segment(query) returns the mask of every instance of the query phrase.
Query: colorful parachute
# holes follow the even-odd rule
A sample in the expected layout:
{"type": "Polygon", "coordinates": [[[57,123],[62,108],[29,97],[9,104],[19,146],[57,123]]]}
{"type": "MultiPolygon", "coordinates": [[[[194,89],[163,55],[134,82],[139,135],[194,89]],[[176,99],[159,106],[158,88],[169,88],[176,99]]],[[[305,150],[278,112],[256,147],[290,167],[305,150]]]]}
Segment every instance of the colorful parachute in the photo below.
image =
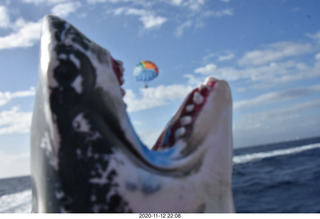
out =
{"type": "Polygon", "coordinates": [[[140,81],[145,82],[145,86],[146,88],[148,87],[146,83],[147,82],[152,80],[158,76],[159,72],[158,68],[153,62],[149,61],[142,61],[135,66],[133,74],[137,81],[140,81]]]}

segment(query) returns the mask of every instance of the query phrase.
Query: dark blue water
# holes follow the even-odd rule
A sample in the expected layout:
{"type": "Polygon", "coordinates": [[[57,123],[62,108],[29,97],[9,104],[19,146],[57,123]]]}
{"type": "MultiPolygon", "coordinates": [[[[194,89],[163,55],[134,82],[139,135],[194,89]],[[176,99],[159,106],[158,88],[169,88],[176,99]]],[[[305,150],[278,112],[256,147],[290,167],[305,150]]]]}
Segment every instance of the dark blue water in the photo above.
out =
{"type": "MultiPolygon", "coordinates": [[[[316,148],[286,155],[270,157],[241,164],[234,165],[233,180],[233,191],[235,206],[237,212],[282,213],[320,213],[320,148],[316,148]]],[[[298,148],[302,146],[320,142],[320,138],[313,138],[301,140],[267,145],[259,147],[253,147],[235,150],[235,156],[239,155],[281,150],[293,148],[298,148]]]]}
{"type": "MultiPolygon", "coordinates": [[[[246,148],[235,149],[234,156],[237,159],[247,155],[250,157],[244,162],[235,162],[233,173],[233,192],[236,212],[243,213],[320,213],[320,137],[313,138],[246,148]],[[313,146],[317,142],[316,147],[309,148],[309,145],[313,146]],[[304,148],[305,150],[298,151],[304,148]]],[[[0,179],[0,199],[6,195],[22,192],[31,188],[30,176],[19,177],[7,179],[0,179]]],[[[10,208],[16,210],[11,212],[17,212],[19,206],[10,208]]],[[[10,209],[5,212],[10,212],[10,209]]]]}
{"type": "Polygon", "coordinates": [[[22,192],[26,190],[31,189],[31,180],[30,176],[23,176],[19,177],[15,177],[11,178],[0,179],[0,197],[6,195],[15,193],[22,192]]]}

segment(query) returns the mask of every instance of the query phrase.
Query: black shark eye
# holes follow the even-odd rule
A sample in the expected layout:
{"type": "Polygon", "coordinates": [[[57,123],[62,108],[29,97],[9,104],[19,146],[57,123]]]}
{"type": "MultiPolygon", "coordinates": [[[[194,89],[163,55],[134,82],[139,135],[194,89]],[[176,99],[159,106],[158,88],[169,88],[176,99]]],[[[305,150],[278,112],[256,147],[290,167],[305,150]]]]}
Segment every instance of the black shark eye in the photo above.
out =
{"type": "Polygon", "coordinates": [[[59,65],[54,71],[54,76],[58,81],[59,83],[68,84],[72,83],[77,76],[79,71],[73,62],[72,62],[68,60],[60,60],[60,64],[59,65]]]}

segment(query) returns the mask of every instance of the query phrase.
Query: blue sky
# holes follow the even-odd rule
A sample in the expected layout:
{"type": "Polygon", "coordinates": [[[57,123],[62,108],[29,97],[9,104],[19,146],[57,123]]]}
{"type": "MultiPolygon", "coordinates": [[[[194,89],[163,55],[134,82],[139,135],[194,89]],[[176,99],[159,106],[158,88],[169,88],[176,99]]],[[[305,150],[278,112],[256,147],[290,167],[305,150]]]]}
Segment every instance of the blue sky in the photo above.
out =
{"type": "Polygon", "coordinates": [[[168,120],[179,107],[187,93],[210,75],[227,80],[231,86],[234,102],[233,129],[235,147],[239,147],[320,135],[320,13],[320,2],[316,0],[254,0],[158,0],[154,1],[138,0],[84,0],[80,1],[62,0],[0,0],[0,178],[4,177],[29,174],[29,135],[39,59],[39,46],[41,19],[46,14],[55,14],[71,22],[90,38],[110,51],[114,58],[123,60],[126,71],[124,88],[128,91],[124,99],[128,106],[128,112],[137,131],[141,137],[149,146],[153,144],[168,120]],[[134,67],[140,60],[153,60],[159,66],[160,76],[152,81],[148,89],[143,89],[143,84],[136,82],[132,74],[134,67]]]}

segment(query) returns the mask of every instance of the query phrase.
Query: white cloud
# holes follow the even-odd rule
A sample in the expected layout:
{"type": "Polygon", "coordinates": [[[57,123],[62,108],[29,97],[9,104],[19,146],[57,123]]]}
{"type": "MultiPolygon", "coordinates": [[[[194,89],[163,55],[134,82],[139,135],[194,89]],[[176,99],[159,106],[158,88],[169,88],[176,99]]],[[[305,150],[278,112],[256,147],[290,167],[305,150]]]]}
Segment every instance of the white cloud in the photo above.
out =
{"type": "Polygon", "coordinates": [[[161,0],[164,2],[172,5],[178,7],[185,8],[190,11],[194,12],[199,11],[202,9],[205,4],[205,0],[161,0]]]}
{"type": "Polygon", "coordinates": [[[80,2],[67,2],[65,3],[61,3],[54,6],[51,10],[52,13],[59,16],[64,17],[68,16],[71,13],[75,11],[82,6],[80,2]]]}
{"type": "Polygon", "coordinates": [[[306,34],[306,36],[308,36],[310,38],[316,40],[319,44],[320,42],[320,31],[316,32],[318,33],[312,34],[306,34]]]}
{"type": "Polygon", "coordinates": [[[176,6],[180,6],[183,2],[183,0],[168,0],[167,2],[172,4],[176,6]]]}
{"type": "Polygon", "coordinates": [[[125,4],[139,5],[143,7],[148,7],[153,5],[159,1],[142,0],[86,0],[87,3],[92,5],[102,3],[103,3],[122,4],[120,3],[125,4]]]}
{"type": "Polygon", "coordinates": [[[113,12],[114,15],[131,15],[138,16],[140,21],[143,23],[144,29],[149,29],[158,28],[162,26],[167,20],[166,18],[159,16],[155,15],[155,12],[148,10],[132,8],[121,7],[123,8],[118,8],[115,10],[113,12]]]}
{"type": "Polygon", "coordinates": [[[315,59],[317,60],[320,60],[320,53],[319,53],[315,55],[315,59]]]}
{"type": "Polygon", "coordinates": [[[144,26],[145,29],[156,28],[160,27],[165,21],[166,23],[166,18],[160,16],[156,16],[152,14],[147,14],[142,16],[141,15],[140,20],[143,22],[144,26]]]}
{"type": "Polygon", "coordinates": [[[178,37],[182,36],[183,32],[186,28],[188,28],[192,25],[192,21],[190,20],[187,21],[178,26],[176,30],[175,35],[178,37]]]}
{"type": "Polygon", "coordinates": [[[267,65],[257,66],[259,67],[251,67],[243,69],[242,68],[238,74],[239,78],[247,78],[254,82],[258,82],[258,81],[266,83],[273,83],[286,82],[292,80],[297,80],[293,78],[297,76],[298,76],[301,71],[309,70],[309,67],[307,66],[303,63],[299,63],[292,61],[286,61],[288,62],[274,63],[274,62],[267,65]]]}
{"type": "Polygon", "coordinates": [[[164,0],[164,2],[175,6],[187,8],[187,9],[192,11],[196,11],[200,10],[205,3],[205,0],[164,0]]]}
{"type": "Polygon", "coordinates": [[[45,2],[47,0],[22,0],[22,2],[27,3],[36,4],[40,4],[45,2]]]}
{"type": "MultiPolygon", "coordinates": [[[[228,81],[232,81],[242,79],[250,79],[250,72],[246,72],[232,67],[225,67],[221,68],[211,62],[203,67],[200,67],[194,70],[195,73],[200,75],[211,76],[215,77],[219,79],[223,79],[228,81]]],[[[255,72],[251,72],[255,74],[257,73],[255,72]]]]}
{"type": "MultiPolygon", "coordinates": [[[[133,0],[87,0],[88,4],[93,4],[105,2],[112,3],[120,5],[119,3],[127,3],[126,7],[121,6],[115,9],[112,8],[107,10],[107,13],[115,15],[134,15],[139,17],[139,19],[143,24],[144,29],[148,29],[157,28],[161,27],[164,23],[168,21],[168,18],[163,16],[159,16],[154,9],[158,9],[160,5],[166,4],[172,7],[176,16],[169,21],[178,21],[178,26],[173,34],[178,37],[182,36],[185,30],[190,27],[201,28],[205,25],[203,21],[207,18],[212,16],[219,17],[229,15],[233,15],[233,9],[229,9],[229,8],[218,11],[210,11],[205,7],[206,1],[204,0],[161,0],[157,1],[133,0]]],[[[167,12],[168,15],[172,14],[172,12],[167,12]]]]}
{"type": "Polygon", "coordinates": [[[229,53],[225,55],[221,55],[218,57],[218,61],[225,61],[233,59],[235,56],[233,53],[229,53]]]}
{"type": "Polygon", "coordinates": [[[90,4],[105,3],[105,2],[116,3],[131,2],[135,2],[133,1],[140,2],[143,0],[87,0],[87,3],[90,4]]]}
{"type": "Polygon", "coordinates": [[[17,108],[19,107],[14,107],[10,109],[12,110],[4,111],[0,112],[0,135],[6,134],[21,133],[28,133],[30,129],[31,123],[32,113],[30,112],[22,112],[17,108]]]}
{"type": "Polygon", "coordinates": [[[215,53],[211,52],[206,55],[202,58],[202,63],[207,63],[211,60],[216,60],[217,62],[221,62],[231,60],[235,58],[235,54],[229,51],[225,51],[223,52],[215,53]]]}
{"type": "Polygon", "coordinates": [[[1,6],[0,4],[0,28],[5,28],[9,27],[10,23],[10,18],[7,8],[5,6],[1,6]]]}
{"type": "Polygon", "coordinates": [[[207,64],[206,66],[197,68],[194,72],[200,74],[214,74],[217,69],[217,66],[215,64],[211,63],[212,64],[207,64]]]}
{"type": "Polygon", "coordinates": [[[0,152],[0,178],[4,178],[11,177],[26,175],[30,175],[30,155],[29,153],[15,154],[6,154],[2,152],[0,152]]]}
{"type": "Polygon", "coordinates": [[[108,0],[87,0],[88,5],[89,4],[92,4],[103,3],[107,1],[108,0]]]}
{"type": "Polygon", "coordinates": [[[252,113],[243,115],[235,121],[234,130],[239,131],[254,130],[259,128],[261,132],[264,128],[275,128],[280,125],[283,125],[287,121],[296,118],[301,117],[305,113],[310,110],[319,109],[320,105],[320,100],[314,100],[306,102],[300,103],[284,108],[277,109],[264,112],[252,113]]]}
{"type": "Polygon", "coordinates": [[[207,63],[211,58],[212,60],[212,58],[217,56],[215,53],[211,52],[209,53],[202,58],[203,63],[207,63]]]}
{"type": "Polygon", "coordinates": [[[207,12],[206,16],[222,17],[223,16],[232,16],[234,14],[233,9],[229,8],[225,9],[217,11],[213,11],[207,12]]]}
{"type": "Polygon", "coordinates": [[[319,93],[320,89],[320,85],[315,85],[317,86],[306,87],[296,88],[288,90],[281,91],[275,92],[271,92],[260,95],[255,98],[235,102],[233,106],[235,110],[236,109],[247,107],[255,107],[259,106],[270,105],[270,104],[282,101],[304,97],[317,93],[319,93]]]}
{"type": "Polygon", "coordinates": [[[184,14],[185,16],[184,18],[176,29],[175,33],[174,33],[176,37],[181,37],[185,29],[192,27],[199,28],[203,28],[205,25],[204,19],[208,18],[209,17],[216,17],[229,16],[233,15],[233,9],[228,8],[216,11],[213,11],[209,10],[205,7],[206,1],[204,0],[163,0],[163,1],[179,8],[182,12],[183,13],[179,12],[179,14],[184,14]]]}
{"type": "Polygon", "coordinates": [[[128,112],[140,111],[141,110],[148,109],[169,104],[172,101],[180,100],[186,97],[188,92],[192,90],[191,86],[180,85],[178,84],[172,84],[174,85],[164,86],[163,85],[156,87],[151,87],[147,89],[140,89],[140,95],[138,96],[131,90],[126,90],[126,94],[123,100],[127,103],[128,109],[127,107],[128,112]]]}
{"type": "MultiPolygon", "coordinates": [[[[31,47],[40,40],[41,32],[41,27],[42,19],[36,22],[26,21],[22,18],[18,18],[16,21],[11,23],[9,15],[5,7],[0,6],[0,28],[9,28],[13,30],[10,34],[0,37],[0,49],[10,49],[27,47],[31,47]]],[[[80,1],[75,2],[68,0],[23,0],[24,3],[28,3],[37,5],[40,4],[45,3],[49,5],[53,5],[53,8],[51,9],[51,13],[64,17],[77,10],[81,5],[80,1]]]]}
{"type": "Polygon", "coordinates": [[[0,106],[2,106],[6,104],[13,99],[17,98],[21,98],[25,97],[34,96],[35,94],[35,90],[32,86],[29,90],[25,91],[7,92],[0,92],[0,106]]]}
{"type": "Polygon", "coordinates": [[[190,84],[189,85],[194,87],[198,86],[198,85],[203,83],[204,79],[205,80],[207,76],[202,76],[201,74],[199,78],[199,75],[191,74],[185,74],[184,77],[188,79],[188,83],[186,84],[190,84]]]}
{"type": "Polygon", "coordinates": [[[256,66],[245,66],[240,68],[232,67],[220,67],[213,63],[210,63],[204,66],[195,69],[194,72],[198,75],[206,75],[206,76],[210,75],[218,78],[223,79],[230,81],[241,80],[246,80],[247,82],[251,82],[251,88],[262,88],[271,87],[276,84],[283,83],[287,83],[287,82],[318,77],[320,76],[320,62],[316,60],[312,66],[307,65],[306,63],[293,61],[288,61],[282,62],[273,62],[269,64],[262,65],[256,66]]]}
{"type": "Polygon", "coordinates": [[[209,75],[213,76],[217,78],[231,81],[236,80],[243,78],[248,78],[249,75],[246,73],[247,74],[243,74],[241,70],[236,69],[232,67],[226,67],[220,68],[216,65],[212,63],[209,63],[203,67],[199,67],[193,71],[197,74],[205,75],[209,75]]]}
{"type": "Polygon", "coordinates": [[[184,2],[184,5],[190,9],[191,10],[195,11],[200,10],[203,5],[205,4],[205,0],[188,0],[184,2]]]}
{"type": "Polygon", "coordinates": [[[37,42],[40,40],[41,28],[41,19],[37,22],[27,22],[22,19],[18,19],[15,25],[14,29],[18,29],[16,31],[6,36],[0,37],[0,49],[9,49],[23,47],[28,47],[32,46],[37,42]]]}
{"type": "Polygon", "coordinates": [[[162,129],[154,130],[150,130],[151,129],[147,130],[141,130],[137,131],[137,133],[142,142],[149,148],[151,149],[156,142],[161,133],[162,129]]]}
{"type": "Polygon", "coordinates": [[[302,44],[290,42],[278,42],[267,46],[267,49],[261,50],[256,50],[248,52],[242,58],[238,60],[238,64],[242,66],[247,65],[259,65],[268,64],[268,63],[281,60],[285,58],[304,54],[312,51],[312,46],[309,44],[302,44]]]}
{"type": "Polygon", "coordinates": [[[72,0],[22,0],[22,2],[32,4],[38,5],[41,4],[46,3],[51,5],[70,1],[72,0]]]}

